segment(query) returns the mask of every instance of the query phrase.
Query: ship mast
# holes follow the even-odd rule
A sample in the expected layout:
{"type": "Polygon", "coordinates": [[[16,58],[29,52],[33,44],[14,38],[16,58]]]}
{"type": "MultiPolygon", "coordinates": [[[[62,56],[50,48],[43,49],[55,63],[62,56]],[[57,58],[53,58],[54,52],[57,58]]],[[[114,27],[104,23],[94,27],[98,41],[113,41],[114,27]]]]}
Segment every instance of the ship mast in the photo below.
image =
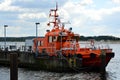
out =
{"type": "Polygon", "coordinates": [[[59,28],[59,25],[57,25],[61,22],[60,21],[58,17],[60,16],[57,14],[58,8],[57,2],[56,5],[56,9],[51,9],[50,12],[49,17],[53,17],[53,21],[52,21],[47,24],[49,27],[51,22],[54,26],[54,28],[59,28]]]}

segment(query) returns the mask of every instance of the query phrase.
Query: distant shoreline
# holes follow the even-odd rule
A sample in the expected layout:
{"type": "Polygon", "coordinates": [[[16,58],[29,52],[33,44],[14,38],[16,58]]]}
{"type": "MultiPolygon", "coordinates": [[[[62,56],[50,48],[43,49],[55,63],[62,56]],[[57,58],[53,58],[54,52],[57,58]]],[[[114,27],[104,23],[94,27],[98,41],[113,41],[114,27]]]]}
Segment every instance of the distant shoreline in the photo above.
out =
{"type": "MultiPolygon", "coordinates": [[[[106,44],[120,44],[120,41],[95,41],[95,43],[99,43],[106,44]]],[[[86,43],[90,44],[90,41],[79,41],[80,44],[86,44],[86,43]]]]}
{"type": "MultiPolygon", "coordinates": [[[[89,40],[101,41],[110,42],[108,41],[112,42],[116,42],[115,43],[117,42],[118,44],[120,42],[120,38],[119,37],[109,36],[87,36],[89,37],[83,36],[79,36],[81,37],[77,40],[82,41],[91,41],[89,40]]],[[[31,39],[31,40],[35,38],[35,36],[30,36],[26,37],[6,37],[6,41],[8,41],[15,42],[13,41],[20,42],[25,42],[25,40],[30,39],[31,39]]],[[[4,37],[0,37],[0,43],[1,41],[4,42],[5,38],[4,37]]],[[[44,36],[40,36],[38,37],[42,37],[44,36]]]]}
{"type": "MultiPolygon", "coordinates": [[[[94,41],[97,43],[120,43],[120,41],[94,41]]],[[[81,43],[90,43],[90,40],[86,41],[78,41],[81,43]]],[[[5,41],[7,42],[26,42],[24,41],[5,41]]],[[[0,41],[0,42],[4,42],[4,41],[0,41]]]]}

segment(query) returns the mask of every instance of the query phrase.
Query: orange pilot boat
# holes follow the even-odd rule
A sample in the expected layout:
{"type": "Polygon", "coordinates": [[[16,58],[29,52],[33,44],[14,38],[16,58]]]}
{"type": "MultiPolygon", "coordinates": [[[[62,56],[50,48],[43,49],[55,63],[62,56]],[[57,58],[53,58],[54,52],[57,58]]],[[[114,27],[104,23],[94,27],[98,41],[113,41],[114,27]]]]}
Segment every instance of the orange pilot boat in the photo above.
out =
{"type": "Polygon", "coordinates": [[[44,67],[44,68],[57,71],[74,70],[88,69],[95,70],[95,69],[99,70],[103,67],[105,68],[111,59],[112,58],[114,57],[114,52],[113,54],[112,49],[108,48],[103,49],[99,48],[96,48],[94,45],[94,40],[91,40],[91,47],[89,48],[82,48],[79,43],[80,36],[78,35],[80,34],[74,34],[76,33],[72,32],[72,28],[66,30],[64,24],[62,24],[59,18],[59,16],[57,12],[58,10],[57,6],[56,4],[56,9],[51,9],[50,12],[49,16],[52,17],[53,17],[53,21],[50,22],[46,25],[51,26],[49,25],[53,24],[53,26],[52,30],[47,30],[45,36],[46,37],[42,37],[34,38],[33,43],[34,41],[33,50],[34,54],[35,52],[35,56],[36,58],[38,63],[37,64],[44,67]]]}

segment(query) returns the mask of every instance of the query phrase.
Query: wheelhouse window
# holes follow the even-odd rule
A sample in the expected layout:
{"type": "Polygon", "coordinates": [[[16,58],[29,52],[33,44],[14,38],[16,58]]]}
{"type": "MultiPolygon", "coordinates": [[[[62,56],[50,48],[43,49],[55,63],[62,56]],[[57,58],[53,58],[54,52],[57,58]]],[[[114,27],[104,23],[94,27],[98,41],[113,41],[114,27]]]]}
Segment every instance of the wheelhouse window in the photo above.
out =
{"type": "Polygon", "coordinates": [[[58,39],[57,40],[58,42],[61,42],[62,39],[62,42],[65,42],[67,38],[67,36],[58,36],[58,39]],[[61,38],[63,38],[61,39],[61,38]]]}
{"type": "Polygon", "coordinates": [[[52,36],[49,36],[49,43],[52,42],[52,36]]]}
{"type": "Polygon", "coordinates": [[[43,46],[43,41],[38,41],[38,46],[43,46]]]}
{"type": "Polygon", "coordinates": [[[72,39],[76,39],[74,40],[79,41],[80,37],[78,36],[73,36],[72,39]]]}
{"type": "Polygon", "coordinates": [[[57,41],[57,36],[53,36],[53,41],[57,41]]]}
{"type": "Polygon", "coordinates": [[[61,41],[62,40],[62,42],[66,42],[64,41],[70,40],[68,41],[72,40],[70,41],[74,40],[79,41],[79,36],[59,36],[57,40],[57,41],[61,42],[61,41]],[[62,39],[61,39],[61,38],[62,38],[62,39]]]}
{"type": "Polygon", "coordinates": [[[49,40],[48,38],[49,43],[52,42],[57,41],[57,38],[59,37],[55,36],[49,36],[49,40]]]}

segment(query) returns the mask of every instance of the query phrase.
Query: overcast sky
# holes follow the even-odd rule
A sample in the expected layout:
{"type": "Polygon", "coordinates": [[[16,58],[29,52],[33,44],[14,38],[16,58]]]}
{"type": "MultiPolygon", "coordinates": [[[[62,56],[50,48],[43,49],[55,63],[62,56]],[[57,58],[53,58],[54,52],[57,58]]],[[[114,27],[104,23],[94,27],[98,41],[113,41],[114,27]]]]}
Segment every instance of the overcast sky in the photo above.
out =
{"type": "Polygon", "coordinates": [[[8,25],[7,29],[6,27],[7,33],[7,37],[14,37],[31,36],[35,36],[35,22],[40,22],[40,24],[38,30],[39,31],[38,34],[39,36],[43,36],[45,33],[46,29],[47,29],[51,28],[47,26],[47,22],[49,21],[49,10],[55,8],[56,3],[57,1],[59,10],[60,18],[61,18],[63,22],[70,22],[70,24],[65,24],[66,28],[72,27],[74,32],[80,34],[80,35],[89,36],[109,35],[113,36],[120,37],[120,0],[0,0],[0,37],[4,37],[4,25],[8,25]]]}

